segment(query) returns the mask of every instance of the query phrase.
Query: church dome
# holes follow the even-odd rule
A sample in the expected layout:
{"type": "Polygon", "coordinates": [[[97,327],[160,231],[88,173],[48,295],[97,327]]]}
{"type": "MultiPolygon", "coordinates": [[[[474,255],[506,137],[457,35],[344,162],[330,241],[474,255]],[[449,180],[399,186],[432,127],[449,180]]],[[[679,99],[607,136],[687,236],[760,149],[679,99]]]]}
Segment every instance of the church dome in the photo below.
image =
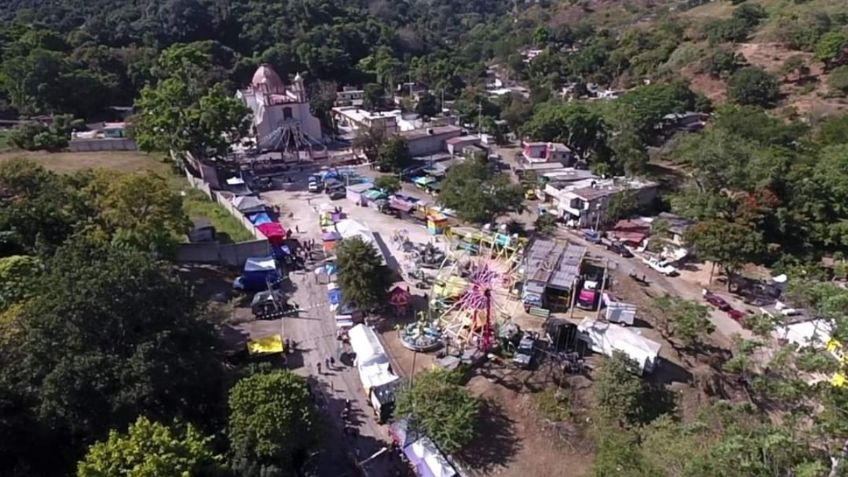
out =
{"type": "Polygon", "coordinates": [[[253,76],[251,83],[251,85],[254,89],[268,93],[283,93],[285,88],[283,82],[278,74],[273,69],[269,64],[261,64],[253,76]]]}

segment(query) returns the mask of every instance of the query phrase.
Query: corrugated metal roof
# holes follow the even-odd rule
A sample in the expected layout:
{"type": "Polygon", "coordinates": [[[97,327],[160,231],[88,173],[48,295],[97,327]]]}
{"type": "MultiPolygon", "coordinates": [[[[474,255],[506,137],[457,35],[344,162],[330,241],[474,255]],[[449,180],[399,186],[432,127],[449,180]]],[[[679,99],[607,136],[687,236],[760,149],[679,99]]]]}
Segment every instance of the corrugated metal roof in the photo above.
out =
{"type": "Polygon", "coordinates": [[[548,284],[551,287],[563,290],[570,290],[580,273],[580,266],[587,250],[585,246],[570,244],[563,253],[558,265],[552,274],[548,284]]]}
{"type": "Polygon", "coordinates": [[[536,282],[547,283],[556,266],[563,249],[553,240],[539,239],[534,242],[526,256],[525,263],[525,273],[526,281],[532,281],[536,282]]]}

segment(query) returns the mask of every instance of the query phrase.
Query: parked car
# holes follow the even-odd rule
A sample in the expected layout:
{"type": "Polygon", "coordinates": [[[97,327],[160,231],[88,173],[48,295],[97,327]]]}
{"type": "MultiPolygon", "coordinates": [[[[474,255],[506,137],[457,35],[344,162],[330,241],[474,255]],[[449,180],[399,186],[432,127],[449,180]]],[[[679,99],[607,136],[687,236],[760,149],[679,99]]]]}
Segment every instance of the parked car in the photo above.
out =
{"type": "Polygon", "coordinates": [[[625,258],[630,258],[634,256],[620,241],[614,241],[607,245],[607,250],[611,251],[625,258]]]}
{"type": "Polygon", "coordinates": [[[308,190],[309,192],[318,193],[322,191],[323,189],[323,185],[321,182],[309,180],[311,181],[308,184],[308,190]]]}
{"type": "Polygon", "coordinates": [[[726,311],[729,316],[735,321],[741,324],[744,324],[744,320],[747,315],[747,313],[743,311],[737,310],[729,307],[726,311]]]}
{"type": "Polygon", "coordinates": [[[582,230],[582,232],[584,239],[592,243],[598,244],[601,243],[602,233],[600,232],[589,229],[582,230]]]}
{"type": "Polygon", "coordinates": [[[535,351],[535,347],[538,336],[536,333],[530,332],[525,332],[520,341],[512,360],[514,365],[523,369],[528,369],[531,367],[535,351]]]}
{"type": "Polygon", "coordinates": [[[642,260],[644,263],[654,270],[664,275],[669,276],[674,276],[678,274],[678,270],[667,261],[649,257],[643,257],[642,260]]]}
{"type": "Polygon", "coordinates": [[[704,290],[703,295],[706,302],[718,309],[722,311],[728,312],[731,308],[730,304],[725,300],[721,297],[711,292],[704,290]]]}

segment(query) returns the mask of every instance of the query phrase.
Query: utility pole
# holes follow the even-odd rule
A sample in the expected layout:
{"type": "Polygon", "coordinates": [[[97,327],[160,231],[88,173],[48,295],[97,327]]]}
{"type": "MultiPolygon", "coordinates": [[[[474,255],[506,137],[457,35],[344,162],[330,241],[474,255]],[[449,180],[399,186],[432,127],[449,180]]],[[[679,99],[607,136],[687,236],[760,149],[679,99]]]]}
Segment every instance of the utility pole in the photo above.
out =
{"type": "Polygon", "coordinates": [[[478,131],[478,136],[482,136],[482,103],[478,103],[478,125],[477,123],[478,131]]]}
{"type": "Polygon", "coordinates": [[[601,313],[601,301],[606,287],[607,279],[609,271],[609,260],[607,257],[604,264],[604,271],[600,288],[599,293],[597,308],[596,319],[600,319],[601,313]]]}

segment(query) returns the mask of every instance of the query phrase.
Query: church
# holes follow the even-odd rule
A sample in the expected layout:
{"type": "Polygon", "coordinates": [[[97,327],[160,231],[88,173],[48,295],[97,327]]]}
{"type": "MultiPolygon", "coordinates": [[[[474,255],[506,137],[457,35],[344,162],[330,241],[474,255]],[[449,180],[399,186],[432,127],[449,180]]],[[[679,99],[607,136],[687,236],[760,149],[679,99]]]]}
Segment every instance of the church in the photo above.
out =
{"type": "Polygon", "coordinates": [[[269,64],[261,64],[255,73],[249,86],[237,92],[236,97],[243,101],[253,114],[253,126],[257,147],[263,151],[295,152],[321,143],[322,135],[320,121],[312,114],[307,93],[301,75],[296,75],[291,85],[287,86],[269,64]]]}

